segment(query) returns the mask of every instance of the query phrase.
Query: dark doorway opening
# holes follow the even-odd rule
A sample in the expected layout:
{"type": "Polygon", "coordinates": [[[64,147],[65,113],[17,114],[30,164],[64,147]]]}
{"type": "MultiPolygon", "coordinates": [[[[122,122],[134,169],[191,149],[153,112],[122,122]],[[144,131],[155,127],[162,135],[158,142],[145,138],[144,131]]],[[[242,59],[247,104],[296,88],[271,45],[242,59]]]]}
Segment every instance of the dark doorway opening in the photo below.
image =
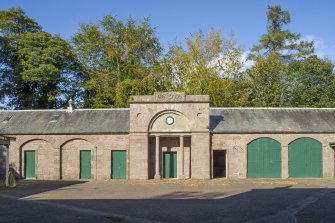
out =
{"type": "Polygon", "coordinates": [[[222,178],[226,177],[226,150],[213,150],[213,178],[222,178]]]}

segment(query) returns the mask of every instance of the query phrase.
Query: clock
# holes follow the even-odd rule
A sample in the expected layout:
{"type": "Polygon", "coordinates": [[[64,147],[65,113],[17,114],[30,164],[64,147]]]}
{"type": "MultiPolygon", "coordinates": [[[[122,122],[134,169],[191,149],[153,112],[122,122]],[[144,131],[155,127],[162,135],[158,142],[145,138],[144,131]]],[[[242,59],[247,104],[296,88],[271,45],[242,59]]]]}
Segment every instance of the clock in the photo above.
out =
{"type": "Polygon", "coordinates": [[[172,116],[168,116],[165,120],[166,124],[168,125],[172,125],[174,122],[174,118],[172,116]]]}

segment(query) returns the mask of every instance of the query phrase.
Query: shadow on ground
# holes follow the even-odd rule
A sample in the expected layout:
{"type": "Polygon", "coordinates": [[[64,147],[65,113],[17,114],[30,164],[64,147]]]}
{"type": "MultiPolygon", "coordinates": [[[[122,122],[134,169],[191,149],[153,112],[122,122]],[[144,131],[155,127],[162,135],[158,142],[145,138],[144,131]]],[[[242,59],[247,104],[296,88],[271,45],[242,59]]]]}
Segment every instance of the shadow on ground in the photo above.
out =
{"type": "Polygon", "coordinates": [[[18,180],[17,183],[17,187],[15,188],[11,188],[1,187],[0,190],[0,194],[6,194],[22,198],[22,197],[26,197],[32,195],[50,191],[78,184],[82,184],[88,181],[51,181],[29,180],[18,180]]]}
{"type": "MultiPolygon", "coordinates": [[[[253,189],[235,194],[226,193],[226,188],[218,189],[212,192],[205,192],[197,188],[191,188],[187,190],[173,191],[156,196],[148,197],[148,199],[54,199],[23,200],[14,202],[10,201],[5,206],[3,202],[0,206],[2,212],[2,219],[9,220],[5,222],[20,222],[23,218],[25,222],[137,222],[138,218],[160,222],[249,222],[330,222],[335,222],[335,189],[321,188],[292,188],[288,186],[268,189],[253,189]],[[16,215],[13,217],[14,209],[16,215]]],[[[82,181],[62,181],[58,182],[39,182],[22,185],[17,196],[23,197],[76,184],[85,183],[82,181]]],[[[160,187],[156,185],[153,189],[160,187]]],[[[116,186],[111,183],[111,187],[116,186]]],[[[137,185],[133,185],[135,190],[137,185]]]]}
{"type": "Polygon", "coordinates": [[[195,191],[189,192],[175,192],[156,197],[149,199],[125,199],[87,200],[48,200],[48,202],[60,203],[83,208],[99,210],[108,213],[112,213],[123,216],[130,216],[138,218],[148,219],[161,222],[245,222],[258,219],[262,222],[270,222],[273,216],[280,218],[278,222],[288,222],[282,218],[291,219],[294,223],[296,219],[300,222],[335,222],[335,190],[331,189],[292,189],[286,186],[285,188],[265,189],[256,189],[246,192],[226,197],[224,193],[204,193],[195,191]],[[311,197],[321,198],[310,205],[308,203],[311,197]],[[327,196],[323,196],[323,193],[327,193],[327,196]],[[261,220],[265,217],[265,221],[261,220]]]}

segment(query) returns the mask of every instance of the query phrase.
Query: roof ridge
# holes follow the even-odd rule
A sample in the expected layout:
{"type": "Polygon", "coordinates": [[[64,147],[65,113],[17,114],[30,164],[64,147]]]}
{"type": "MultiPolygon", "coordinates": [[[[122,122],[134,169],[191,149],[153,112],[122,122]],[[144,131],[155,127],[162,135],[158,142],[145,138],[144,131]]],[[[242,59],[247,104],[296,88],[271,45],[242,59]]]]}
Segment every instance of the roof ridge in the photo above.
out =
{"type": "Polygon", "coordinates": [[[232,110],[237,109],[244,110],[253,110],[251,109],[258,110],[267,110],[265,109],[274,110],[288,110],[286,109],[295,110],[335,110],[335,108],[320,108],[302,107],[214,107],[209,108],[215,110],[223,109],[232,110]]]}
{"type": "Polygon", "coordinates": [[[50,111],[55,112],[66,112],[66,109],[36,109],[32,110],[31,109],[27,110],[0,110],[0,112],[30,112],[39,111],[52,112],[50,111]]]}
{"type": "MultiPolygon", "coordinates": [[[[65,112],[68,110],[64,109],[32,109],[34,110],[31,109],[27,110],[0,110],[0,112],[36,112],[34,111],[43,112],[65,112]]],[[[74,109],[73,112],[78,111],[91,111],[112,110],[129,110],[129,108],[99,108],[95,109],[74,109]]]]}
{"type": "Polygon", "coordinates": [[[90,110],[88,111],[92,110],[94,111],[97,110],[130,110],[130,108],[94,108],[96,109],[86,108],[88,109],[82,108],[84,109],[74,109],[74,111],[83,111],[90,110]]]}

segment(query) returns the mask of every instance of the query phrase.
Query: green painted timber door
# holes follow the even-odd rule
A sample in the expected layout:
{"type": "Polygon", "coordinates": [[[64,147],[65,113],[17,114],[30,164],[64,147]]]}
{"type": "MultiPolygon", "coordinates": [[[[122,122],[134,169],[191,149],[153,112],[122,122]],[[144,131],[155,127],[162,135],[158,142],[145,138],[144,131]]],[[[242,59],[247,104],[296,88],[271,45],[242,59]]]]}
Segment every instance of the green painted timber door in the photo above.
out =
{"type": "Polygon", "coordinates": [[[288,147],[288,156],[289,162],[288,160],[289,170],[289,177],[295,178],[304,177],[313,177],[317,178],[322,177],[322,148],[322,144],[318,141],[314,139],[310,138],[300,138],[290,143],[288,147]]]}
{"type": "Polygon", "coordinates": [[[163,155],[163,178],[177,178],[177,153],[175,152],[164,152],[163,155]]]}
{"type": "Polygon", "coordinates": [[[112,179],[126,179],[127,163],[127,154],[125,150],[120,150],[118,151],[112,151],[112,179]]]}
{"type": "Polygon", "coordinates": [[[36,164],[35,163],[35,151],[25,151],[25,178],[28,179],[34,179],[36,178],[35,171],[36,164]]]}
{"type": "Polygon", "coordinates": [[[80,179],[91,179],[91,151],[83,150],[81,151],[80,152],[80,179]]]}
{"type": "Polygon", "coordinates": [[[269,138],[259,138],[248,144],[247,149],[247,178],[281,178],[281,146],[279,142],[273,139],[269,138]]]}

